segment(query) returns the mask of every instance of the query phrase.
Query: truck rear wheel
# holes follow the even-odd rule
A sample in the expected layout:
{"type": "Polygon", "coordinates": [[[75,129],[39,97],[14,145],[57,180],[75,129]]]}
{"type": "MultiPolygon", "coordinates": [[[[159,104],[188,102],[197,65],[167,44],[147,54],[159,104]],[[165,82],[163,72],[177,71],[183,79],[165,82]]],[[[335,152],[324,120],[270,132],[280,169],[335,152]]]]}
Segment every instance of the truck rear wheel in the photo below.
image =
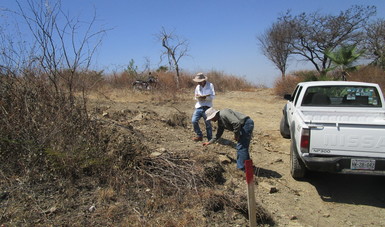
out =
{"type": "Polygon", "coordinates": [[[280,122],[280,132],[282,137],[285,138],[290,139],[290,133],[289,124],[288,126],[287,121],[285,115],[283,115],[280,122]]]}
{"type": "Polygon", "coordinates": [[[291,168],[290,170],[291,174],[294,179],[300,179],[304,177],[306,173],[306,168],[302,162],[299,158],[294,146],[295,146],[293,140],[291,143],[290,150],[290,154],[291,168]]]}

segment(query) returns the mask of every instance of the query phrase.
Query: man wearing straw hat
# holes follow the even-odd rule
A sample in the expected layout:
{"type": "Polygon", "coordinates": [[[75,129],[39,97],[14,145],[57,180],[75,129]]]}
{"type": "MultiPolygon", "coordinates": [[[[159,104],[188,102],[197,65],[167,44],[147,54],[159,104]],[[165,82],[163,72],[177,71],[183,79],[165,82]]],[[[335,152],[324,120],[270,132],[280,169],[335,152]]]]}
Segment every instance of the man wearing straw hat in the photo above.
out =
{"type": "Polygon", "coordinates": [[[249,117],[241,113],[234,111],[230,109],[224,109],[220,111],[213,108],[208,108],[205,113],[208,121],[218,122],[218,127],[217,132],[215,137],[208,142],[203,143],[204,146],[211,144],[217,141],[222,135],[225,129],[229,130],[234,132],[234,138],[237,142],[236,148],[237,150],[237,168],[244,171],[245,169],[244,165],[244,161],[250,159],[249,152],[249,147],[252,136],[254,125],[253,120],[249,117]]]}
{"type": "Polygon", "coordinates": [[[208,141],[212,139],[212,129],[211,122],[206,120],[205,111],[213,106],[212,102],[214,98],[215,94],[214,88],[213,84],[207,81],[207,77],[202,73],[198,73],[193,80],[194,82],[198,83],[195,89],[195,94],[194,99],[197,101],[195,105],[195,110],[192,116],[192,122],[194,130],[197,136],[192,139],[195,141],[203,141],[203,134],[200,128],[199,124],[199,120],[203,117],[205,121],[206,131],[208,141]]]}

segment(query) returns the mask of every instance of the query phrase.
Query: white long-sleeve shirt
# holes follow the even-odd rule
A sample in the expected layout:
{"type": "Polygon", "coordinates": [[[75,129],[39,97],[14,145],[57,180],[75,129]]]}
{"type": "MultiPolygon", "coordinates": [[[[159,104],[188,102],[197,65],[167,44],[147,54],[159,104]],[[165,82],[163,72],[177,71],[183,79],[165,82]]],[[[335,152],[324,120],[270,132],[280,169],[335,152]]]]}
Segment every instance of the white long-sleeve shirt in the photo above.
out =
{"type": "Polygon", "coordinates": [[[195,100],[197,100],[196,105],[195,103],[195,108],[198,108],[204,106],[212,107],[212,102],[215,96],[215,92],[213,84],[209,82],[206,82],[205,86],[203,87],[199,85],[196,86],[195,91],[195,100]],[[208,95],[204,100],[200,99],[196,98],[200,96],[205,96],[208,95]]]}

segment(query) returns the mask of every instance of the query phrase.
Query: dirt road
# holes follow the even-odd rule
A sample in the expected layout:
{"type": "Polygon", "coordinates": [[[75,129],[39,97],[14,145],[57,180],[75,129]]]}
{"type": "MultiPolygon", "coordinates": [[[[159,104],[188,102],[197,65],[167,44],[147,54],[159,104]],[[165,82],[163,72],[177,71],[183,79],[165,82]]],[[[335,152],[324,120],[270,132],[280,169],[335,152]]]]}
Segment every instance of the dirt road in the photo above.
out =
{"type": "MultiPolygon", "coordinates": [[[[234,92],[218,93],[214,103],[215,108],[219,109],[228,108],[241,112],[250,116],[255,121],[254,137],[252,142],[251,155],[254,164],[258,167],[256,193],[256,201],[272,214],[276,226],[385,226],[385,178],[381,177],[342,175],[337,175],[321,173],[311,173],[303,181],[297,181],[292,178],[289,171],[289,148],[290,140],[282,138],[279,132],[279,123],[282,112],[282,108],[286,101],[274,95],[271,89],[258,89],[251,92],[234,92]]],[[[140,112],[129,121],[133,126],[147,137],[149,141],[154,141],[149,146],[175,152],[179,151],[188,152],[211,152],[224,153],[235,159],[235,151],[231,146],[221,145],[212,145],[205,147],[200,144],[190,140],[194,136],[190,120],[194,104],[194,100],[187,95],[186,101],[181,102],[165,101],[161,103],[154,101],[149,101],[143,96],[130,96],[131,100],[119,99],[119,97],[110,97],[116,101],[108,107],[108,111],[121,111],[129,106],[133,106],[140,112]],[[173,113],[182,112],[186,114],[187,126],[178,128],[166,127],[159,128],[153,123],[146,124],[143,119],[154,118],[167,119],[173,113]]],[[[234,175],[235,163],[225,165],[227,171],[225,187],[233,187],[234,191],[243,192],[245,188],[245,183],[242,175],[234,175]]],[[[223,137],[231,141],[232,135],[224,133],[223,137]]]]}

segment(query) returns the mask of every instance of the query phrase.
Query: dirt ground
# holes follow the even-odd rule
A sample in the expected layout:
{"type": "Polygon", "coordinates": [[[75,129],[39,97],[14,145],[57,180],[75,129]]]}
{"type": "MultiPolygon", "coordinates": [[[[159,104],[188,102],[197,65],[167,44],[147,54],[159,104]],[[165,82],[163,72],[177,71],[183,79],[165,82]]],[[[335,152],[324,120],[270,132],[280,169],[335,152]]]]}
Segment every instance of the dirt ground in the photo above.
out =
{"type": "MultiPolygon", "coordinates": [[[[271,89],[261,88],[254,91],[218,93],[214,101],[214,106],[218,109],[229,108],[243,113],[250,116],[255,121],[254,136],[251,148],[251,157],[257,168],[256,177],[256,200],[261,205],[272,215],[276,226],[385,226],[385,179],[381,177],[365,176],[337,175],[322,173],[310,173],[303,181],[296,181],[290,176],[289,148],[290,140],[282,138],[279,132],[279,123],[282,113],[282,108],[286,101],[274,95],[271,89]]],[[[122,113],[128,108],[137,110],[130,120],[129,124],[142,133],[147,138],[146,142],[149,147],[155,151],[166,152],[186,151],[199,153],[212,152],[229,158],[233,162],[222,162],[225,169],[225,187],[233,187],[232,190],[242,193],[246,193],[246,184],[243,174],[236,172],[234,160],[236,156],[231,133],[225,131],[223,143],[203,147],[201,142],[193,142],[191,139],[194,135],[190,120],[195,101],[193,99],[191,94],[187,92],[183,96],[182,101],[177,101],[173,98],[162,97],[161,101],[153,97],[149,99],[147,94],[142,92],[115,95],[109,95],[108,99],[101,97],[90,101],[100,109],[100,114],[107,118],[119,121],[116,113],[122,113]],[[167,127],[146,123],[146,119],[157,118],[167,122],[172,118],[173,114],[185,116],[181,121],[181,127],[167,127]]],[[[174,122],[168,122],[171,126],[174,122]]]]}

